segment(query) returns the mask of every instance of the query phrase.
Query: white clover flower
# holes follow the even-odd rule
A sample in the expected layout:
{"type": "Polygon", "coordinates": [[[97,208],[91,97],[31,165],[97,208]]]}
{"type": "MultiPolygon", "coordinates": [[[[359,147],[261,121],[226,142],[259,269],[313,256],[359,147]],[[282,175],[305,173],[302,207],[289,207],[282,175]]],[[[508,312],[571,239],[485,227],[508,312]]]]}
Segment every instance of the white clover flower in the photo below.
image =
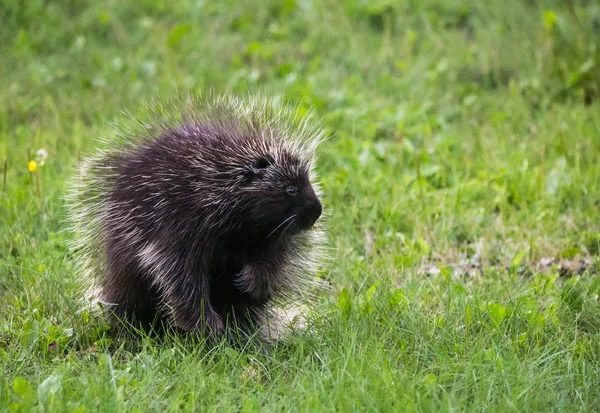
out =
{"type": "Polygon", "coordinates": [[[42,166],[47,158],[48,156],[48,154],[46,150],[42,148],[36,151],[35,160],[39,166],[42,166]]]}

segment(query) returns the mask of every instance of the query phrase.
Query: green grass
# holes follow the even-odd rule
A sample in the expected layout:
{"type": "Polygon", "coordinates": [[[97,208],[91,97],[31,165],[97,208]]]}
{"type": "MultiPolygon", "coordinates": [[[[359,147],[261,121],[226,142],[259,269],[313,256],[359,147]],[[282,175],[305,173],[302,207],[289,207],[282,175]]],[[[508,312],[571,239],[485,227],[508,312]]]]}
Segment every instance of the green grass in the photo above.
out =
{"type": "Polygon", "coordinates": [[[592,411],[600,404],[600,82],[600,6],[592,1],[490,1],[468,7],[458,0],[394,1],[181,1],[97,2],[81,0],[41,1],[1,0],[0,5],[0,163],[7,159],[6,184],[0,197],[0,411],[162,411],[189,410],[278,411],[592,411]],[[334,287],[315,302],[311,334],[296,332],[287,343],[269,347],[253,343],[235,349],[223,343],[211,348],[195,337],[115,338],[105,322],[82,311],[76,302],[77,277],[66,245],[64,191],[78,159],[99,145],[93,139],[113,133],[109,122],[124,119],[120,109],[135,111],[154,95],[166,100],[176,91],[192,89],[285,95],[292,103],[314,108],[331,136],[321,148],[319,170],[326,194],[331,260],[323,275],[334,287]],[[29,174],[26,164],[40,147],[50,154],[38,173],[29,174]]]}

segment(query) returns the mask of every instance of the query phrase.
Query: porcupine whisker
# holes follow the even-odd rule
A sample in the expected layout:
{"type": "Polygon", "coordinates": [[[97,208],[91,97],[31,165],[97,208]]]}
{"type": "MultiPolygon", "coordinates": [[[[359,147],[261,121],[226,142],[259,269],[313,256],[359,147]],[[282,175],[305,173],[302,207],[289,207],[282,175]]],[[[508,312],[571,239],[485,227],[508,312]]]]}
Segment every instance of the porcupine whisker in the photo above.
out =
{"type": "MultiPolygon", "coordinates": [[[[293,218],[292,220],[289,221],[289,222],[282,232],[278,238],[279,240],[291,226],[294,222],[293,218]]],[[[297,215],[297,214],[293,216],[294,219],[297,215]]]]}
{"type": "Polygon", "coordinates": [[[281,223],[272,231],[271,232],[267,237],[268,238],[270,238],[277,230],[278,229],[287,222],[295,218],[298,214],[294,214],[292,215],[286,219],[281,223]]]}

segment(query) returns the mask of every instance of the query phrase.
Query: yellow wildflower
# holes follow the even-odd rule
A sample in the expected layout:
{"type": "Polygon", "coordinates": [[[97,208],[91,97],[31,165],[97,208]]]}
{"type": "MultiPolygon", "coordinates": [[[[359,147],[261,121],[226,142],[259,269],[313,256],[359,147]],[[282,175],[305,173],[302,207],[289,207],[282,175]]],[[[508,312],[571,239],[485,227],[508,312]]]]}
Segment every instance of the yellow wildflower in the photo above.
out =
{"type": "Polygon", "coordinates": [[[28,166],[28,168],[29,172],[33,172],[37,171],[38,167],[38,165],[36,161],[34,160],[30,160],[28,166]]]}

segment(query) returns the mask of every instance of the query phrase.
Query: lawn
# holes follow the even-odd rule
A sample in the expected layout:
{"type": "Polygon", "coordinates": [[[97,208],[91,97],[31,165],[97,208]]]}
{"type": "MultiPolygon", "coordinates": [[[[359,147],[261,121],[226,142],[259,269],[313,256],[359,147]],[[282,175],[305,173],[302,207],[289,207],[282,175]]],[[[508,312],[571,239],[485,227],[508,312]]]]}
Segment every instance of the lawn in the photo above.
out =
{"type": "Polygon", "coordinates": [[[458,0],[408,1],[323,0],[165,1],[1,0],[0,9],[0,411],[497,411],[593,411],[600,405],[600,7],[595,1],[555,0],[464,2],[458,0]],[[105,320],[87,312],[77,300],[78,278],[67,242],[65,195],[78,160],[103,144],[96,139],[114,134],[113,122],[126,122],[125,109],[135,116],[149,99],[169,100],[176,92],[200,93],[210,89],[240,94],[259,91],[268,96],[282,96],[302,110],[314,109],[329,137],[319,150],[318,171],[325,191],[330,258],[321,276],[331,284],[331,290],[320,292],[311,307],[309,331],[295,331],[286,342],[270,346],[252,342],[235,347],[223,342],[211,347],[197,337],[119,337],[105,320]],[[47,151],[47,160],[28,170],[39,149],[47,151]]]}

